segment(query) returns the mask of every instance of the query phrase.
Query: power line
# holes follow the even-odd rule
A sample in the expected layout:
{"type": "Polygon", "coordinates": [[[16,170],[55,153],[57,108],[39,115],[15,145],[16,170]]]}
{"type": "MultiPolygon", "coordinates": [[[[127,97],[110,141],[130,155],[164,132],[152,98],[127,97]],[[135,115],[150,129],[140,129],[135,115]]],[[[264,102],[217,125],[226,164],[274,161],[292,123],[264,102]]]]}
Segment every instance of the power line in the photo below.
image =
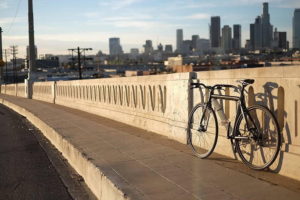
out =
{"type": "Polygon", "coordinates": [[[7,31],[7,34],[10,32],[12,27],[15,22],[15,20],[18,14],[20,6],[22,0],[19,0],[18,2],[16,11],[13,19],[11,23],[10,24],[10,25],[7,31]]]}

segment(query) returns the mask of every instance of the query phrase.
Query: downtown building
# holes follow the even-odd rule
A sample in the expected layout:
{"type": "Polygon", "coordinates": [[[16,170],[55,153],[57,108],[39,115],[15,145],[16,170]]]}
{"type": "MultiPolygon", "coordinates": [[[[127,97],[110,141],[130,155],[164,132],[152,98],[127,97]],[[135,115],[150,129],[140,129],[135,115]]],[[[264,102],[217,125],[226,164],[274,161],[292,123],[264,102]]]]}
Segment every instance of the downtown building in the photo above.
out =
{"type": "Polygon", "coordinates": [[[109,38],[109,52],[111,56],[122,55],[123,53],[122,46],[120,44],[120,38],[109,38]]]}
{"type": "Polygon", "coordinates": [[[263,14],[255,19],[255,23],[254,24],[250,24],[250,40],[251,48],[254,50],[269,49],[272,47],[273,35],[273,27],[270,22],[269,6],[268,3],[263,3],[263,14]]]}
{"type": "Polygon", "coordinates": [[[272,43],[272,48],[275,50],[285,50],[289,49],[289,44],[287,40],[287,32],[281,32],[277,31],[277,28],[275,28],[274,35],[272,43]]]}
{"type": "Polygon", "coordinates": [[[222,28],[222,29],[221,48],[222,46],[223,51],[226,53],[228,53],[232,51],[232,30],[230,26],[226,25],[222,28]]]}
{"type": "Polygon", "coordinates": [[[211,19],[210,29],[210,33],[211,47],[214,48],[220,48],[221,46],[221,21],[219,16],[212,16],[211,19]]]}
{"type": "Polygon", "coordinates": [[[145,55],[149,55],[152,54],[154,49],[153,46],[152,40],[146,40],[145,44],[143,45],[144,49],[144,53],[145,55]]]}
{"type": "Polygon", "coordinates": [[[232,48],[237,51],[238,50],[242,49],[241,48],[241,25],[237,24],[233,25],[233,33],[232,48]]]}
{"type": "Polygon", "coordinates": [[[182,53],[183,37],[183,30],[181,29],[177,29],[176,32],[176,45],[177,53],[182,53]]]}
{"type": "Polygon", "coordinates": [[[300,9],[295,9],[293,19],[293,48],[300,49],[300,9]]]}

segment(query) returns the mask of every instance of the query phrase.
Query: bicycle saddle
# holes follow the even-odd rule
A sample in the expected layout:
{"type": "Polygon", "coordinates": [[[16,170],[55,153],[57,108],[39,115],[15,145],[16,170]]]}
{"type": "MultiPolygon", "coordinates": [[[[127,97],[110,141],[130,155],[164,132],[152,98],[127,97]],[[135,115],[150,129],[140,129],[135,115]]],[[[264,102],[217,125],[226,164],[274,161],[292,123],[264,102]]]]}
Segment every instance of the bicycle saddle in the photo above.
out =
{"type": "Polygon", "coordinates": [[[252,84],[256,81],[253,79],[245,79],[241,80],[236,81],[240,83],[245,86],[246,86],[250,84],[252,84]]]}

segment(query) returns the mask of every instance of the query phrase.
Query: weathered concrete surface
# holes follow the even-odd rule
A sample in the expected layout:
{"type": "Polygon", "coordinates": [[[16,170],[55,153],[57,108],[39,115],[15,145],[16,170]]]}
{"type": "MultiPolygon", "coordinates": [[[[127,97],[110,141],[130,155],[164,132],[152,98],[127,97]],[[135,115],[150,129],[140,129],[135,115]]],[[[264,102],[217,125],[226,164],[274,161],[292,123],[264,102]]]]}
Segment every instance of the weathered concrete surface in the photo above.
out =
{"type": "MultiPolygon", "coordinates": [[[[300,133],[299,129],[300,119],[300,66],[286,66],[282,67],[272,67],[226,70],[201,72],[197,73],[182,73],[152,76],[132,77],[104,79],[82,80],[33,83],[33,99],[45,101],[77,109],[108,118],[140,128],[160,134],[183,143],[187,143],[186,132],[186,128],[189,111],[193,105],[202,101],[199,90],[189,91],[189,83],[197,79],[209,85],[220,83],[237,85],[236,79],[252,78],[256,80],[255,84],[248,87],[247,94],[247,100],[250,105],[254,103],[267,105],[277,117],[283,136],[283,141],[282,148],[277,161],[270,167],[277,173],[300,181],[300,133]]],[[[226,156],[234,157],[230,142],[225,136],[227,131],[219,123],[220,131],[217,147],[215,151],[226,156]]],[[[17,96],[24,96],[24,84],[1,85],[1,93],[17,96]]],[[[236,106],[234,102],[222,101],[223,107],[228,119],[233,123],[236,112],[236,106]]],[[[228,90],[226,94],[234,94],[232,90],[228,90]]]]}
{"type": "Polygon", "coordinates": [[[2,105],[0,107],[0,199],[5,200],[13,199],[32,200],[36,200],[40,199],[47,200],[57,199],[64,200],[72,200],[67,188],[66,188],[52,164],[49,160],[46,154],[35,137],[33,132],[28,128],[21,116],[13,112],[2,105]]]}
{"type": "Polygon", "coordinates": [[[174,200],[191,199],[270,199],[299,199],[300,195],[299,182],[284,178],[272,173],[251,171],[236,161],[215,156],[211,159],[201,160],[193,156],[187,146],[148,132],[77,110],[33,100],[1,95],[1,103],[10,107],[25,116],[40,129],[45,135],[62,153],[78,173],[83,176],[87,184],[99,199],[170,199],[174,200]]]}

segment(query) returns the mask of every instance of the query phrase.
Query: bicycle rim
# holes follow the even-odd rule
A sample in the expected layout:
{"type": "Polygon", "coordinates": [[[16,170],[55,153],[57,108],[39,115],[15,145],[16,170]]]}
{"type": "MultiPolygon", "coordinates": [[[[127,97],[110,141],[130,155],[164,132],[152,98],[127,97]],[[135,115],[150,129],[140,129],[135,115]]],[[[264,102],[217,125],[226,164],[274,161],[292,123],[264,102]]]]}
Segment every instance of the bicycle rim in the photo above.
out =
{"type": "Polygon", "coordinates": [[[205,109],[205,104],[197,104],[192,110],[189,116],[188,125],[187,132],[188,130],[188,141],[195,155],[201,158],[205,158],[207,157],[213,152],[217,142],[218,134],[218,127],[216,115],[214,111],[212,109],[208,108],[206,110],[203,123],[207,128],[207,130],[206,131],[200,130],[200,124],[201,118],[205,109]]]}
{"type": "Polygon", "coordinates": [[[242,161],[248,166],[253,169],[262,170],[270,166],[276,159],[280,150],[281,142],[281,136],[279,127],[276,119],[269,109],[263,106],[259,105],[255,105],[248,108],[248,112],[253,120],[254,121],[248,120],[248,124],[250,125],[250,131],[246,126],[246,122],[242,113],[238,118],[235,132],[235,136],[249,137],[246,139],[235,139],[236,149],[242,161]],[[254,126],[254,122],[258,130],[257,132],[254,126]]]}

